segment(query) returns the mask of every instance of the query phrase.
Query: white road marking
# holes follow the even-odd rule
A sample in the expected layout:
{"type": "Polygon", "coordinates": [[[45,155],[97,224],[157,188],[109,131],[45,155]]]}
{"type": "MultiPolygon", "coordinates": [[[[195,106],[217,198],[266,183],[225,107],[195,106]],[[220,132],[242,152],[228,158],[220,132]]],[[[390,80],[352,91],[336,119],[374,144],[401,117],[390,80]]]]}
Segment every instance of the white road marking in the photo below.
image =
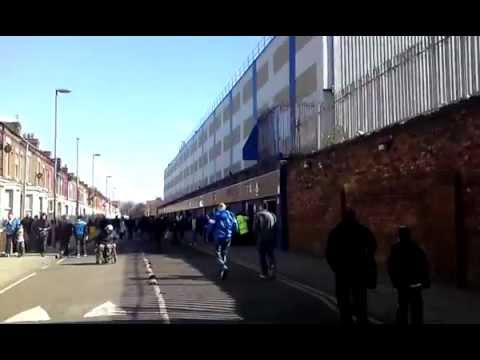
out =
{"type": "Polygon", "coordinates": [[[127,313],[126,311],[122,310],[119,308],[113,303],[109,301],[108,301],[103,304],[94,308],[83,316],[85,318],[99,317],[110,316],[126,315],[127,313]]]}
{"type": "Polygon", "coordinates": [[[36,275],[36,272],[34,272],[17,281],[1,290],[0,291],[0,295],[4,293],[12,288],[16,286],[22,282],[36,275]]]}
{"type": "Polygon", "coordinates": [[[37,307],[24,311],[4,321],[4,323],[32,322],[45,321],[51,320],[48,314],[41,306],[37,306],[37,307]]]}
{"type": "MultiPolygon", "coordinates": [[[[305,293],[311,296],[316,298],[321,301],[329,308],[334,312],[339,313],[337,302],[335,297],[327,293],[304,284],[280,275],[277,275],[277,280],[289,286],[305,293]]],[[[231,261],[251,270],[257,271],[256,267],[248,263],[238,260],[231,259],[231,261]]],[[[372,317],[369,317],[369,320],[373,323],[378,324],[382,324],[384,323],[372,317]]],[[[205,250],[199,249],[203,252],[212,255],[211,253],[205,250]]]]}
{"type": "MultiPolygon", "coordinates": [[[[163,320],[168,324],[170,323],[170,319],[167,311],[167,307],[159,286],[157,281],[155,279],[155,284],[152,285],[155,295],[156,296],[159,308],[159,312],[162,319],[163,320]]],[[[148,260],[145,256],[145,254],[142,254],[145,265],[149,264],[148,260]]]]}

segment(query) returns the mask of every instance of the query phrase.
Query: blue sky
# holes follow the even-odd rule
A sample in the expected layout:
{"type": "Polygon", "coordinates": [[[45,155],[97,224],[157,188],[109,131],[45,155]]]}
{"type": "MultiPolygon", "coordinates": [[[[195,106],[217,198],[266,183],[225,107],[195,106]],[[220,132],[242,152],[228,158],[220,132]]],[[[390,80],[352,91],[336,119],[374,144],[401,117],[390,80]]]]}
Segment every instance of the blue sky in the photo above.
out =
{"type": "Polygon", "coordinates": [[[101,191],[105,192],[105,176],[110,174],[109,189],[116,188],[115,198],[121,200],[145,201],[163,195],[163,170],[177,152],[181,144],[199,122],[224,87],[262,37],[0,37],[0,119],[7,119],[18,114],[24,132],[34,133],[39,140],[42,150],[53,150],[54,118],[54,89],[64,87],[72,90],[71,94],[59,96],[59,120],[57,149],[58,155],[71,171],[76,171],[76,137],[80,137],[80,177],[90,185],[92,173],[92,152],[98,152],[102,156],[95,161],[95,184],[101,191]]]}

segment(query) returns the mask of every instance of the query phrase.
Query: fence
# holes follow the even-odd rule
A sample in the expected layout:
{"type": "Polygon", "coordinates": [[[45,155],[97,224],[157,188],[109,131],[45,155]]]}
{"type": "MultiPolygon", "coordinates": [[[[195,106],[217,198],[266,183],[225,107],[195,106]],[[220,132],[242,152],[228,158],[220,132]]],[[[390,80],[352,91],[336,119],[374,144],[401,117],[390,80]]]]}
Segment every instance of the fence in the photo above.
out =
{"type": "Polygon", "coordinates": [[[335,124],[349,138],[364,132],[369,132],[397,122],[401,122],[418,115],[434,111],[445,105],[453,103],[479,93],[480,89],[480,37],[476,36],[346,36],[337,38],[337,55],[335,59],[337,72],[337,83],[335,89],[335,124]]]}
{"type": "Polygon", "coordinates": [[[260,115],[258,121],[258,151],[260,159],[266,159],[274,157],[280,154],[284,156],[301,153],[303,154],[315,152],[321,147],[327,144],[330,135],[333,122],[333,105],[327,100],[321,104],[313,103],[305,103],[297,104],[295,108],[295,121],[292,121],[292,114],[290,106],[286,105],[280,105],[273,108],[260,115]]]}

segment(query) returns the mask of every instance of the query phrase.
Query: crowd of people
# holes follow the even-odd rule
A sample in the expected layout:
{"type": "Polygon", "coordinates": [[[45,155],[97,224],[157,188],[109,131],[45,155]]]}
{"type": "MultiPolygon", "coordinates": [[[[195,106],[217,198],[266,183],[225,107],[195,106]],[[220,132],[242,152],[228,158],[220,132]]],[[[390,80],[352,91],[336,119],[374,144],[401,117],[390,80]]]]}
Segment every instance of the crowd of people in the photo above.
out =
{"type": "MultiPolygon", "coordinates": [[[[222,202],[216,208],[207,213],[196,216],[191,213],[170,214],[157,217],[145,216],[135,219],[116,218],[111,220],[102,216],[90,217],[87,221],[80,216],[73,222],[64,217],[55,222],[48,220],[45,213],[40,218],[27,216],[22,220],[16,219],[11,211],[2,228],[6,236],[5,256],[12,256],[14,252],[18,252],[18,256],[23,256],[26,251],[40,251],[43,257],[48,245],[61,244],[60,256],[68,256],[71,236],[75,237],[77,257],[87,256],[86,242],[88,238],[96,238],[98,230],[102,231],[109,225],[121,239],[140,239],[156,243],[161,249],[164,241],[168,241],[176,247],[184,242],[186,232],[191,232],[189,239],[190,245],[195,246],[198,241],[213,245],[215,249],[219,280],[225,280],[230,271],[229,260],[229,250],[233,239],[241,239],[252,234],[256,240],[260,266],[259,278],[264,279],[275,279],[276,267],[275,253],[277,226],[277,218],[263,203],[258,206],[252,221],[242,212],[236,215],[222,202]],[[52,240],[52,230],[55,226],[55,241],[52,240]]],[[[339,224],[333,228],[329,235],[326,250],[326,259],[335,276],[336,296],[342,324],[353,324],[354,317],[359,324],[368,324],[367,297],[367,290],[377,288],[377,266],[375,258],[377,247],[375,237],[368,227],[359,223],[353,209],[346,209],[339,224]]],[[[397,323],[402,324],[412,323],[417,324],[423,323],[423,304],[422,291],[430,287],[429,263],[425,251],[414,241],[409,227],[401,226],[398,231],[398,242],[393,245],[387,261],[387,268],[393,287],[397,289],[398,300],[397,323]]]]}
{"type": "MultiPolygon", "coordinates": [[[[179,244],[183,239],[186,231],[192,231],[191,245],[195,245],[199,239],[211,244],[215,247],[219,278],[225,280],[230,270],[229,263],[229,250],[233,239],[253,235],[257,245],[261,279],[270,279],[275,278],[276,261],[275,257],[277,218],[263,203],[258,206],[251,222],[243,212],[236,215],[222,203],[213,210],[204,215],[196,216],[186,213],[182,213],[175,216],[161,217],[157,220],[161,224],[158,239],[171,238],[173,244],[179,244]],[[252,228],[250,233],[249,224],[252,228]]],[[[372,231],[366,226],[359,223],[354,209],[345,209],[341,222],[330,231],[326,249],[326,259],[335,277],[337,303],[342,324],[350,325],[355,321],[359,324],[368,324],[367,290],[377,288],[377,264],[375,258],[377,243],[372,231]]],[[[397,291],[398,297],[397,324],[423,324],[423,290],[430,287],[430,265],[425,252],[412,237],[411,229],[407,226],[400,226],[398,230],[398,240],[392,247],[387,260],[387,269],[393,286],[397,291]]]]}
{"type": "Polygon", "coordinates": [[[28,214],[21,220],[14,216],[13,212],[9,212],[8,217],[3,223],[1,229],[5,234],[6,242],[4,252],[4,256],[9,257],[16,255],[20,257],[25,255],[26,252],[39,252],[43,257],[47,253],[48,247],[55,249],[60,248],[59,257],[74,255],[70,251],[70,243],[74,239],[75,249],[77,257],[83,256],[87,256],[87,240],[94,239],[105,229],[107,225],[111,224],[121,240],[129,235],[133,238],[133,233],[134,221],[123,218],[108,219],[102,215],[86,217],[79,216],[74,219],[63,216],[59,218],[55,221],[43,213],[40,217],[36,216],[32,217],[28,214]]]}

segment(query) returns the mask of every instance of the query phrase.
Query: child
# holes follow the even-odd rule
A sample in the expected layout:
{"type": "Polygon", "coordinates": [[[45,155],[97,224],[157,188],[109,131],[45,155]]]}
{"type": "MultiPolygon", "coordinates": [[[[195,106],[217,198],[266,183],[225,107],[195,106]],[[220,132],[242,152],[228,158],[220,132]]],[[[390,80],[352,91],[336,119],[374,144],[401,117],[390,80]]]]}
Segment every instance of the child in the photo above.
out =
{"type": "Polygon", "coordinates": [[[17,238],[16,238],[18,253],[18,257],[20,257],[24,255],[25,253],[25,245],[24,232],[23,225],[20,225],[17,232],[17,238]]]}

